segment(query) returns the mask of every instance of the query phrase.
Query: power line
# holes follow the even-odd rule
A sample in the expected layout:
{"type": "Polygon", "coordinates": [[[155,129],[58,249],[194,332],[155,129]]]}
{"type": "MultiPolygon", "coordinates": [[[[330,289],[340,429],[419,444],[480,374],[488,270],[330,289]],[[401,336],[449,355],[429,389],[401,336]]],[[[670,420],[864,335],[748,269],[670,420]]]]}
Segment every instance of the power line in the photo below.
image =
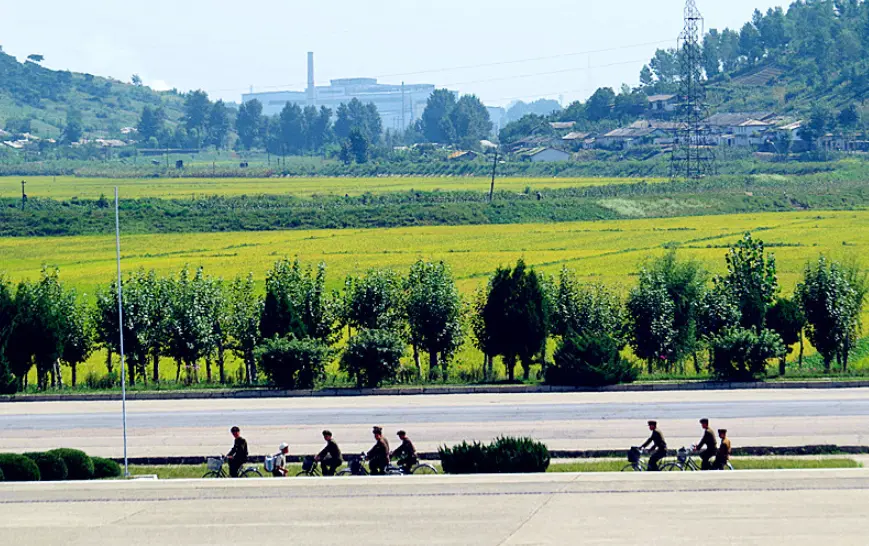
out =
{"type": "Polygon", "coordinates": [[[460,82],[454,82],[443,84],[445,86],[472,85],[470,84],[484,83],[517,79],[531,77],[558,74],[582,71],[588,71],[597,69],[643,62],[643,59],[637,60],[623,61],[588,67],[579,67],[545,72],[531,73],[480,80],[460,82]]]}
{"type": "MultiPolygon", "coordinates": [[[[482,68],[518,64],[586,55],[590,55],[643,47],[674,43],[672,39],[660,40],[584,51],[501,61],[497,61],[470,65],[461,65],[409,72],[376,75],[372,77],[379,79],[421,75],[482,68]]],[[[254,86],[258,89],[272,90],[306,86],[308,82],[297,82],[287,84],[254,86]]],[[[212,90],[216,92],[244,91],[248,88],[239,87],[212,90]]],[[[463,83],[451,83],[446,85],[459,85],[463,83]]]]}

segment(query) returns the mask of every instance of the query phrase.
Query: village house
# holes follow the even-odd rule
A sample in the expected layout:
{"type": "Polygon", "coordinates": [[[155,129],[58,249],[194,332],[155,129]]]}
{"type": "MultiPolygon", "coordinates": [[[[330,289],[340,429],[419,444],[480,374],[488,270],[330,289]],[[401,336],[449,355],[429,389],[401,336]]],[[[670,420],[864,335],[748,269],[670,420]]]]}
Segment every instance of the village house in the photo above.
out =
{"type": "Polygon", "coordinates": [[[549,147],[540,147],[521,151],[516,154],[519,159],[534,162],[551,162],[568,161],[570,158],[570,153],[557,149],[549,147]]]}
{"type": "Polygon", "coordinates": [[[648,97],[648,110],[654,114],[673,113],[678,107],[678,99],[676,95],[670,94],[660,94],[658,95],[652,95],[648,97]]]}

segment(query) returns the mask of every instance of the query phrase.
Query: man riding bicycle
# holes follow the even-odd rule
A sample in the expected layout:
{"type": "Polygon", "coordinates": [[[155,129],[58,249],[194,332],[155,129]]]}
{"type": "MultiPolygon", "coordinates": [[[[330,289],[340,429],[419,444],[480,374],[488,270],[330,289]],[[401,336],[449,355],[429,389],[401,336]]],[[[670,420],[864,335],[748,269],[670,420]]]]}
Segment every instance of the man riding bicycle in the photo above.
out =
{"type": "Polygon", "coordinates": [[[715,436],[709,426],[709,421],[706,417],[699,420],[704,433],[700,441],[695,448],[701,461],[701,470],[712,470],[711,458],[716,455],[717,447],[717,442],[715,436]]]}
{"type": "Polygon", "coordinates": [[[653,420],[649,420],[648,425],[651,435],[640,447],[645,448],[652,443],[653,447],[648,462],[648,471],[659,471],[658,462],[666,456],[667,450],[667,446],[662,434],[657,428],[657,422],[653,420]]]}
{"type": "Polygon", "coordinates": [[[231,450],[227,453],[226,457],[229,462],[229,475],[234,478],[238,476],[239,470],[243,464],[247,463],[248,457],[248,446],[246,440],[240,436],[240,430],[238,426],[233,426],[230,431],[234,439],[234,444],[231,450]]]}
{"type": "Polygon", "coordinates": [[[409,474],[414,465],[418,464],[418,457],[414,446],[404,430],[398,430],[397,435],[401,441],[401,445],[396,450],[391,453],[391,457],[397,460],[398,466],[407,474],[409,474]]]}
{"type": "Polygon", "coordinates": [[[327,444],[316,457],[315,455],[315,461],[320,462],[323,476],[334,476],[337,468],[343,464],[341,452],[337,444],[332,438],[332,433],[328,429],[322,432],[323,437],[327,444]]]}
{"type": "Polygon", "coordinates": [[[374,436],[375,442],[374,446],[368,451],[367,456],[369,463],[370,475],[385,475],[385,470],[389,462],[389,455],[390,451],[388,442],[383,436],[381,427],[375,426],[372,431],[374,436]]]}

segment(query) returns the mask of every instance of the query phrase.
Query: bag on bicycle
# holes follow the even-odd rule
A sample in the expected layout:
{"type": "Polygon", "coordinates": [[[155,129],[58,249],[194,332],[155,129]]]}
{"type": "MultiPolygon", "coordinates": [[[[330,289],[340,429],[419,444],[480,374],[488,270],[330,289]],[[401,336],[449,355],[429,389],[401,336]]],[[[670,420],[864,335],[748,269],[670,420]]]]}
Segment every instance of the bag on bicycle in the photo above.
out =
{"type": "Polygon", "coordinates": [[[314,457],[310,456],[306,456],[303,460],[302,466],[302,470],[306,472],[310,472],[314,466],[314,457]]]}
{"type": "Polygon", "coordinates": [[[275,466],[276,456],[266,456],[264,459],[264,469],[268,472],[272,472],[275,470],[275,466]]]}
{"type": "Polygon", "coordinates": [[[637,447],[631,447],[628,453],[628,461],[633,464],[637,463],[640,459],[641,453],[640,449],[637,447]]]}

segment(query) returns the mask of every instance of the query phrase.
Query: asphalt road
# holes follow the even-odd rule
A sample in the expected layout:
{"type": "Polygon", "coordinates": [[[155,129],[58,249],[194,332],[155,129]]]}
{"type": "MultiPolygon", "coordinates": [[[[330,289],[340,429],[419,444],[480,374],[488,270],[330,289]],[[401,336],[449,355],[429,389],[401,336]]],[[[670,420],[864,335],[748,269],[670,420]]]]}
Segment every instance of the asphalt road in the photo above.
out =
{"type": "Polygon", "coordinates": [[[182,545],[343,544],[358,546],[389,543],[503,545],[552,544],[633,544],[694,545],[700,543],[755,545],[788,544],[865,545],[865,507],[869,501],[869,470],[759,471],[715,473],[577,474],[356,478],[292,480],[200,480],[64,483],[0,484],[0,533],[10,545],[68,544],[182,545]]]}
{"type": "MultiPolygon", "coordinates": [[[[370,445],[370,426],[376,424],[392,429],[405,428],[420,450],[431,451],[441,444],[469,439],[488,440],[500,434],[530,435],[543,441],[552,449],[622,449],[646,439],[645,420],[655,418],[673,448],[698,441],[700,436],[697,418],[710,417],[713,428],[727,427],[735,445],[796,445],[819,444],[862,445],[869,443],[869,389],[813,390],[781,390],[624,393],[496,394],[319,398],[150,401],[128,401],[128,433],[131,456],[209,455],[224,452],[231,442],[227,430],[232,424],[241,426],[254,454],[270,453],[280,441],[289,441],[292,454],[310,453],[320,448],[320,429],[330,428],[346,452],[360,451],[370,445]]],[[[81,447],[96,455],[118,456],[122,454],[120,403],[113,402],[0,403],[0,450],[25,451],[62,446],[81,447]]]]}

